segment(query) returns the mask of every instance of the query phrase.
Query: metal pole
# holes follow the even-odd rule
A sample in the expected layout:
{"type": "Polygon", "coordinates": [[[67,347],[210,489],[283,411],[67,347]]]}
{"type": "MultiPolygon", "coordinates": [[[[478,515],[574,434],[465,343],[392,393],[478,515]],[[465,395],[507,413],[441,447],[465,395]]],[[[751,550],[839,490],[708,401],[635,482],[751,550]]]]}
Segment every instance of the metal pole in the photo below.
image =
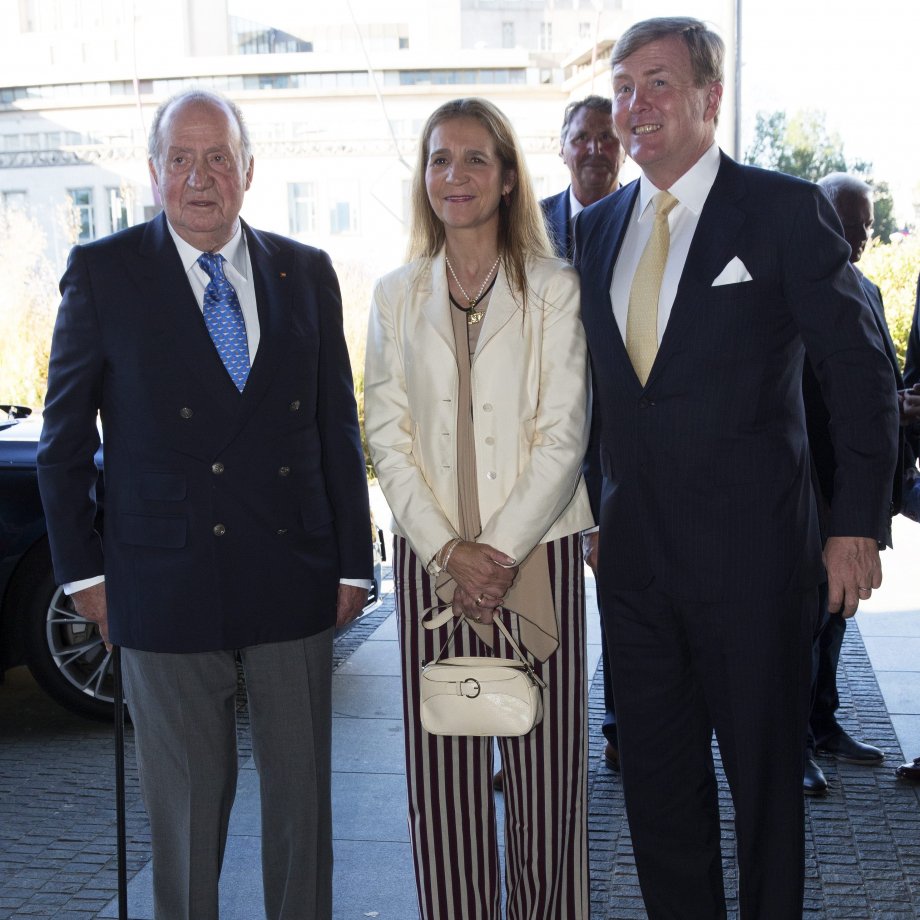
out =
{"type": "Polygon", "coordinates": [[[742,0],[734,0],[734,23],[735,53],[734,86],[734,159],[740,163],[742,159],[741,140],[741,106],[742,62],[742,0]]]}
{"type": "Polygon", "coordinates": [[[118,891],[118,920],[128,920],[126,847],[125,764],[124,739],[124,697],[123,692],[120,648],[116,646],[112,648],[113,690],[115,713],[115,748],[117,857],[118,891]]]}

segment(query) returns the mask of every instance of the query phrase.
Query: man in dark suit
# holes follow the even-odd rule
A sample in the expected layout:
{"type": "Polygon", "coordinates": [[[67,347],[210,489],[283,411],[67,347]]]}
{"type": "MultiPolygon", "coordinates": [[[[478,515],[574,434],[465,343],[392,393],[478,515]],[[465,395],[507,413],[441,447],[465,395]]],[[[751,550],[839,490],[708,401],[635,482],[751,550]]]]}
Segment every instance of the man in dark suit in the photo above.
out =
{"type": "MultiPolygon", "coordinates": [[[[570,103],[565,110],[560,136],[560,157],[569,169],[571,180],[569,188],[540,202],[549,232],[558,256],[572,262],[574,251],[573,221],[580,212],[613,192],[619,185],[619,173],[625,159],[625,154],[613,127],[611,99],[594,95],[570,103]]],[[[605,739],[604,761],[612,770],[619,771],[619,760],[615,706],[603,622],[601,614],[602,667],[605,713],[602,729],[605,739]]],[[[596,563],[596,537],[586,533],[584,542],[585,560],[594,570],[596,563]]]]}
{"type": "MultiPolygon", "coordinates": [[[[826,605],[826,592],[823,584],[819,591],[819,633],[815,641],[812,695],[803,787],[806,794],[823,794],[827,789],[827,781],[815,758],[816,751],[849,763],[875,766],[885,758],[881,749],[853,738],[837,723],[836,714],[839,704],[836,674],[847,621],[839,614],[829,614],[826,605]]],[[[824,177],[817,183],[827,195],[841,222],[844,236],[850,247],[850,258],[882,341],[899,393],[905,388],[895,348],[887,324],[880,291],[856,266],[872,233],[873,207],[871,187],[856,177],[837,172],[824,177]]],[[[836,462],[829,424],[830,418],[816,377],[810,363],[806,360],[803,379],[803,393],[809,442],[815,469],[819,507],[825,520],[833,499],[836,462]]],[[[892,516],[900,510],[904,472],[915,460],[915,443],[909,443],[902,426],[896,467],[891,487],[889,512],[892,516]]],[[[890,518],[882,542],[887,546],[892,546],[890,518]]],[[[901,416],[901,426],[909,421],[901,416]]]]}
{"type": "Polygon", "coordinates": [[[696,19],[674,18],[640,22],[621,35],[612,56],[614,122],[628,154],[642,168],[642,178],[582,213],[576,221],[576,264],[581,273],[583,316],[591,353],[600,436],[599,581],[612,664],[625,799],[642,891],[650,918],[724,918],[718,802],[711,747],[714,728],[735,805],[741,917],[790,920],[801,917],[804,882],[803,740],[807,722],[817,586],[827,572],[830,608],[850,615],[882,580],[877,541],[884,533],[896,449],[897,405],[891,372],[825,195],[809,183],[739,165],[720,153],[713,137],[722,94],[723,42],[696,19]],[[832,416],[838,475],[823,564],[801,395],[802,362],[807,350],[832,416]]]}
{"type": "Polygon", "coordinates": [[[605,97],[592,95],[572,102],[566,107],[560,135],[560,156],[570,172],[571,184],[565,191],[541,200],[548,230],[558,256],[572,262],[574,251],[573,221],[580,211],[610,194],[618,187],[618,175],[625,159],[625,154],[613,128],[611,101],[605,97]]]}
{"type": "MultiPolygon", "coordinates": [[[[915,310],[908,339],[905,362],[904,379],[908,389],[900,394],[900,406],[902,415],[912,425],[911,434],[917,434],[917,426],[920,421],[920,277],[918,277],[915,310]]],[[[920,522],[920,508],[918,508],[918,496],[920,485],[917,481],[917,474],[914,470],[911,480],[909,493],[905,497],[905,513],[914,520],[920,522]]],[[[898,766],[895,772],[898,778],[920,783],[920,756],[898,766]]]]}
{"type": "Polygon", "coordinates": [[[63,297],[54,332],[38,472],[56,573],[82,615],[98,624],[103,636],[122,649],[126,694],[133,718],[142,791],[151,824],[155,911],[158,920],[209,920],[218,916],[218,881],[237,772],[235,701],[238,656],[246,676],[253,744],[262,797],[262,859],[267,918],[331,918],[331,675],[333,630],[361,611],[371,574],[368,497],[337,280],[326,254],[245,225],[238,216],[253,174],[252,147],[238,108],[216,94],[191,90],[165,102],[154,116],[148,165],[166,211],[152,221],[72,251],[61,286],[63,297]],[[102,538],[95,529],[97,412],[105,441],[105,526],[102,538]]]}

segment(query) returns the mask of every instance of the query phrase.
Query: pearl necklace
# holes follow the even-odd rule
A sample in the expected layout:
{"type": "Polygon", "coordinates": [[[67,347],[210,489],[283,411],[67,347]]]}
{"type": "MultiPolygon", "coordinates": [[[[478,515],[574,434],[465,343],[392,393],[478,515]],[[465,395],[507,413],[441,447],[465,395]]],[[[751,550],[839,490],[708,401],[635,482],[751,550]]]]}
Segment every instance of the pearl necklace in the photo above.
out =
{"type": "Polygon", "coordinates": [[[469,309],[467,322],[470,326],[479,323],[482,319],[484,315],[484,311],[475,311],[472,309],[482,298],[488,283],[499,264],[501,256],[499,255],[487,273],[475,297],[470,296],[460,282],[445,252],[446,263],[450,273],[462,294],[469,304],[469,309]]]}

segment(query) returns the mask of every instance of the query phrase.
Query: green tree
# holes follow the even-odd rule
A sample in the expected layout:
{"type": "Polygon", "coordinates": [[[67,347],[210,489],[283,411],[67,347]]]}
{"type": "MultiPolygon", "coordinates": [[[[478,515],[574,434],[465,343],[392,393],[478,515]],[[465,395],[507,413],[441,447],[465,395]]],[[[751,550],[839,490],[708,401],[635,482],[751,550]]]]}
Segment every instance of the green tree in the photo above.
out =
{"type": "Polygon", "coordinates": [[[827,130],[824,113],[811,110],[798,113],[789,119],[785,112],[757,113],[754,140],[744,156],[747,163],[782,172],[814,182],[832,172],[844,172],[858,175],[872,186],[875,217],[875,235],[885,243],[890,242],[891,234],[898,229],[894,217],[894,206],[888,183],[871,179],[872,162],[856,159],[848,161],[843,153],[843,143],[838,133],[827,130]]]}
{"type": "Polygon", "coordinates": [[[22,210],[0,208],[0,276],[3,280],[0,291],[0,366],[3,370],[0,380],[0,402],[27,405],[37,409],[42,406],[47,382],[47,370],[52,328],[58,298],[55,274],[45,254],[45,238],[37,222],[22,210]]]}
{"type": "Polygon", "coordinates": [[[899,242],[884,244],[876,239],[871,240],[857,266],[868,278],[879,286],[883,299],[886,318],[902,368],[904,363],[907,341],[913,317],[920,264],[920,236],[912,235],[899,242]]]}
{"type": "Polygon", "coordinates": [[[803,111],[789,118],[785,112],[757,113],[754,140],[744,157],[747,163],[776,170],[814,182],[831,171],[851,172],[866,175],[872,165],[859,160],[848,163],[843,154],[843,144],[839,134],[828,132],[824,114],[816,111],[803,111]]]}
{"type": "Polygon", "coordinates": [[[894,203],[890,193],[888,183],[884,181],[876,181],[869,179],[869,184],[873,186],[874,220],[873,234],[883,243],[889,243],[893,234],[899,230],[894,214],[894,203]]]}

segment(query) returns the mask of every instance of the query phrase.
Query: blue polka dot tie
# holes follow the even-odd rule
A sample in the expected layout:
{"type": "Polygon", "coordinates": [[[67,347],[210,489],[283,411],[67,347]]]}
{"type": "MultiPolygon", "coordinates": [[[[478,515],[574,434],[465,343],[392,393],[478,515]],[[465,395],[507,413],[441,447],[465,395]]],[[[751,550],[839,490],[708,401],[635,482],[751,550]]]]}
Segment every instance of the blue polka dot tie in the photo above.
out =
{"type": "Polygon", "coordinates": [[[236,291],[224,275],[222,255],[210,253],[202,253],[197,262],[211,279],[204,294],[203,313],[206,325],[219,355],[228,373],[240,392],[244,389],[250,368],[247,334],[240,304],[236,291]]]}

